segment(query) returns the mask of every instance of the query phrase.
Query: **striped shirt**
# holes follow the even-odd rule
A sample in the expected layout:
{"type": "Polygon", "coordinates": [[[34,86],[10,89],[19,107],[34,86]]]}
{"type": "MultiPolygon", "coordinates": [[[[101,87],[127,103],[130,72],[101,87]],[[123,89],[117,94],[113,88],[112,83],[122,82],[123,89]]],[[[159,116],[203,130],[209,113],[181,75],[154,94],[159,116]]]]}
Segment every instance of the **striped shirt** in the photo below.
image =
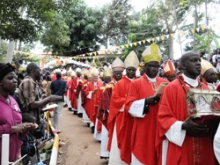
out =
{"type": "Polygon", "coordinates": [[[38,109],[34,109],[30,107],[30,104],[36,101],[37,101],[41,100],[43,92],[42,88],[40,86],[39,82],[33,80],[30,76],[26,76],[24,80],[21,83],[19,87],[19,99],[22,105],[22,108],[23,112],[31,113],[32,114],[36,117],[37,121],[39,121],[40,114],[40,110],[38,109]]]}

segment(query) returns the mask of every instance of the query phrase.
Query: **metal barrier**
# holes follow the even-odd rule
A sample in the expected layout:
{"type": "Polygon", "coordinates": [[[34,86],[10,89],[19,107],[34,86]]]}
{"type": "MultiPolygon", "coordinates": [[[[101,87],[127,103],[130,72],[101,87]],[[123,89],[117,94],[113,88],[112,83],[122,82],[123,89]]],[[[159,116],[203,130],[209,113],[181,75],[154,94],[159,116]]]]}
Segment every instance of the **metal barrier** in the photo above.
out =
{"type": "Polygon", "coordinates": [[[2,137],[2,145],[1,154],[2,152],[1,163],[3,165],[8,165],[9,163],[9,136],[10,138],[9,134],[3,134],[2,137]]]}
{"type": "MultiPolygon", "coordinates": [[[[52,125],[52,124],[49,118],[49,112],[46,112],[45,117],[47,121],[48,125],[47,130],[48,132],[50,128],[51,130],[54,135],[54,141],[49,165],[56,165],[57,163],[58,154],[59,144],[59,137],[56,131],[52,125]]],[[[28,155],[25,155],[14,162],[9,162],[9,143],[10,135],[8,134],[3,134],[2,137],[2,147],[1,152],[2,150],[1,164],[4,165],[14,165],[19,162],[25,157],[28,155]]]]}
{"type": "Polygon", "coordinates": [[[47,120],[47,122],[51,130],[54,135],[54,141],[52,151],[49,165],[56,165],[57,163],[58,156],[59,142],[59,137],[56,130],[55,129],[52,125],[52,124],[49,118],[49,113],[51,112],[47,111],[49,112],[46,112],[45,116],[47,120]]]}
{"type": "Polygon", "coordinates": [[[9,162],[9,143],[10,135],[8,134],[3,134],[2,137],[2,147],[1,152],[2,150],[1,154],[2,152],[1,163],[3,165],[7,165],[11,164],[9,165],[14,165],[21,161],[23,158],[27,156],[28,155],[25,155],[14,162],[9,162]]]}

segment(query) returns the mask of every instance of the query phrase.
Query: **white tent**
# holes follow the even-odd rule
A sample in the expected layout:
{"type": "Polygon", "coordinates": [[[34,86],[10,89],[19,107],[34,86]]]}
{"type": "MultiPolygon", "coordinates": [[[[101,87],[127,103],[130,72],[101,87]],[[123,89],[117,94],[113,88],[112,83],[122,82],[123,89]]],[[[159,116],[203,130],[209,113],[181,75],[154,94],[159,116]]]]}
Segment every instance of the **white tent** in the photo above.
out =
{"type": "Polygon", "coordinates": [[[80,67],[90,67],[90,65],[80,62],[74,61],[76,60],[64,59],[60,59],[58,60],[54,60],[47,63],[44,67],[45,68],[51,68],[55,67],[64,66],[70,64],[74,64],[80,67]]]}

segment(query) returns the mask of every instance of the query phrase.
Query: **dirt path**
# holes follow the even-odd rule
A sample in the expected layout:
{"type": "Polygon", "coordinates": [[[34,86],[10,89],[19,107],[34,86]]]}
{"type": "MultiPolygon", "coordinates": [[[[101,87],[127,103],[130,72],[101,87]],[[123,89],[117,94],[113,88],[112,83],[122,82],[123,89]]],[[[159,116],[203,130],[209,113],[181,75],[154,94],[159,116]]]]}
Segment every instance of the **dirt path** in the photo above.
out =
{"type": "Polygon", "coordinates": [[[64,107],[62,114],[61,128],[62,132],[60,135],[61,139],[68,143],[64,146],[59,149],[62,153],[59,159],[60,164],[63,165],[107,165],[109,161],[100,159],[99,152],[100,154],[100,143],[93,138],[93,134],[90,133],[90,129],[86,124],[82,122],[82,118],[78,118],[80,117],[74,115],[65,108],[64,107]]]}

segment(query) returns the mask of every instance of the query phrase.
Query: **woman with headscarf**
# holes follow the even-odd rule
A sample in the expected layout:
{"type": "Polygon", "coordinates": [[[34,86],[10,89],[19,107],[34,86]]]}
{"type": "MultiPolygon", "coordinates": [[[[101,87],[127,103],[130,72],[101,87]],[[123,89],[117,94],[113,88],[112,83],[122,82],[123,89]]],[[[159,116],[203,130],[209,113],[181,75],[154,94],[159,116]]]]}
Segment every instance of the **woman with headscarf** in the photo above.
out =
{"type": "MultiPolygon", "coordinates": [[[[10,136],[9,161],[12,162],[16,160],[19,156],[22,143],[19,139],[19,134],[26,132],[29,128],[34,126],[34,124],[28,123],[22,123],[22,118],[20,109],[17,103],[13,97],[9,95],[14,93],[17,86],[17,77],[14,71],[15,68],[10,64],[9,63],[5,64],[4,63],[0,63],[0,109],[1,113],[0,118],[0,136],[1,138],[3,134],[9,134],[10,136]]],[[[2,154],[2,152],[1,154],[2,142],[0,139],[0,159],[2,154]]]]}

